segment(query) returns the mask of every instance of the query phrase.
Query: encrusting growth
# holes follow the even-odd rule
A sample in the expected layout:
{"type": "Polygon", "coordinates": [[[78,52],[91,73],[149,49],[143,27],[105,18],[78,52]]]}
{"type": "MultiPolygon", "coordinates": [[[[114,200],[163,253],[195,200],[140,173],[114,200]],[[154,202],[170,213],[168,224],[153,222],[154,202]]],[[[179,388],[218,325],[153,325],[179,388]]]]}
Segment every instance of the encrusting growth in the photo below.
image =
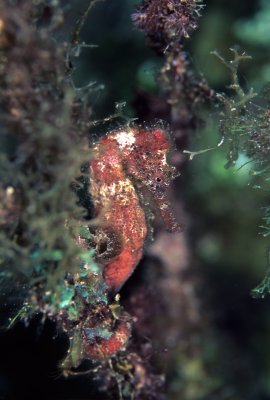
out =
{"type": "Polygon", "coordinates": [[[133,13],[132,17],[134,24],[137,28],[147,32],[148,37],[155,42],[155,48],[159,47],[159,45],[168,45],[176,40],[180,40],[183,38],[189,38],[191,32],[197,28],[197,21],[203,6],[200,0],[143,0],[141,4],[137,8],[136,12],[133,13]]]}

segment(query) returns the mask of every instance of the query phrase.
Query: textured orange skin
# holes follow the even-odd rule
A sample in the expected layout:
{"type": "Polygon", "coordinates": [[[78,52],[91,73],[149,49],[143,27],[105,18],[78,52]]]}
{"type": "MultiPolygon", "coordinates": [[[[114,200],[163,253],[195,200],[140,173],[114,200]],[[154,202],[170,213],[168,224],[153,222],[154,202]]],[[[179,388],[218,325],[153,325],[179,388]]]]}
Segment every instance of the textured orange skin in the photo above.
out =
{"type": "Polygon", "coordinates": [[[114,292],[119,290],[131,274],[142,257],[143,247],[147,233],[147,228],[145,214],[140,202],[138,194],[138,186],[144,187],[153,197],[155,205],[164,221],[167,228],[173,231],[179,228],[172,214],[166,196],[166,190],[174,175],[174,168],[167,164],[166,157],[170,149],[170,142],[166,131],[162,129],[149,130],[136,128],[128,128],[113,132],[102,138],[94,149],[94,158],[90,163],[90,172],[91,192],[95,209],[95,214],[99,221],[95,236],[102,235],[102,231],[109,231],[114,233],[117,239],[119,251],[112,259],[100,261],[104,268],[103,276],[109,289],[114,292]],[[134,185],[136,183],[136,191],[134,185]]]}
{"type": "Polygon", "coordinates": [[[167,230],[171,232],[179,231],[180,227],[175,218],[167,196],[167,190],[172,181],[177,175],[175,168],[168,164],[167,157],[171,149],[171,144],[169,134],[163,129],[159,128],[151,130],[147,129],[138,129],[136,132],[136,142],[134,145],[133,151],[124,153],[123,158],[128,175],[140,183],[143,188],[147,189],[151,196],[154,207],[159,213],[167,230]]]}
{"type": "Polygon", "coordinates": [[[106,340],[102,340],[98,343],[91,343],[89,340],[85,345],[84,352],[89,358],[94,359],[99,359],[109,357],[121,350],[126,344],[129,338],[130,334],[130,330],[129,326],[125,322],[121,321],[115,330],[111,338],[106,340]]]}
{"type": "Polygon", "coordinates": [[[111,291],[115,291],[119,290],[125,281],[126,281],[141,258],[143,247],[147,232],[146,222],[144,212],[140,205],[139,199],[131,181],[127,176],[123,168],[121,154],[117,143],[109,136],[100,141],[98,148],[100,151],[97,158],[91,162],[91,190],[96,214],[99,219],[99,225],[96,231],[96,236],[101,232],[107,229],[111,231],[116,235],[120,248],[120,252],[112,259],[101,261],[104,266],[104,280],[111,291]]]}

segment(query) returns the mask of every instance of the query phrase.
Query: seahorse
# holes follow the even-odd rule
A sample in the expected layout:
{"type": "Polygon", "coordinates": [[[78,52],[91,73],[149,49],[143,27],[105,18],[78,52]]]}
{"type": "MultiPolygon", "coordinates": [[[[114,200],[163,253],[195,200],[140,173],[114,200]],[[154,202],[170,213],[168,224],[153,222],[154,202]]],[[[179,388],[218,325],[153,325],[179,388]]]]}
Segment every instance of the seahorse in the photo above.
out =
{"type": "Polygon", "coordinates": [[[172,179],[177,175],[174,167],[168,164],[167,157],[171,149],[171,141],[166,129],[157,127],[149,129],[137,127],[128,127],[110,132],[99,140],[93,148],[93,157],[90,162],[90,181],[91,193],[96,217],[98,222],[94,230],[94,235],[98,257],[98,261],[104,266],[103,273],[104,279],[111,292],[117,292],[131,275],[142,256],[144,244],[149,230],[145,210],[144,198],[151,196],[155,211],[159,213],[165,225],[168,230],[175,231],[179,229],[179,225],[175,219],[168,201],[167,190],[172,179]]]}

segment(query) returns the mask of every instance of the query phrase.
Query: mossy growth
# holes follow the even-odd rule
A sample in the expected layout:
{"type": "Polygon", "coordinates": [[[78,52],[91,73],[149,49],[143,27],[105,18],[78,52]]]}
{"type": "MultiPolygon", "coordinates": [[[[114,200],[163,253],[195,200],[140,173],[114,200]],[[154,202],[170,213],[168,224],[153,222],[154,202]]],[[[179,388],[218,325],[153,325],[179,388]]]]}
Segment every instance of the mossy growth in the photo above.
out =
{"type": "MultiPolygon", "coordinates": [[[[213,52],[231,72],[231,84],[227,87],[233,94],[216,94],[221,106],[220,115],[220,133],[222,138],[221,143],[228,147],[226,168],[235,166],[240,154],[244,154],[247,160],[245,164],[250,164],[250,177],[249,184],[255,189],[259,189],[268,193],[269,189],[270,171],[270,141],[269,137],[270,117],[269,85],[264,86],[258,96],[252,89],[245,91],[242,87],[239,80],[239,66],[242,62],[252,59],[245,52],[241,52],[238,48],[232,48],[233,55],[233,59],[229,61],[225,60],[217,51],[213,52]]],[[[269,271],[261,284],[252,291],[252,296],[261,298],[270,293],[269,275],[269,271]]],[[[260,227],[262,236],[266,237],[270,235],[270,207],[266,206],[262,209],[263,213],[263,223],[260,227]]]]}
{"type": "Polygon", "coordinates": [[[81,181],[75,178],[81,176],[81,164],[89,159],[90,153],[87,139],[90,110],[78,95],[72,84],[71,72],[66,62],[69,45],[55,42],[53,36],[63,23],[63,15],[57,1],[49,5],[45,2],[15,1],[4,0],[0,5],[0,84],[2,93],[0,115],[1,119],[0,190],[1,207],[0,220],[1,229],[0,262],[2,271],[12,272],[15,280],[19,279],[30,287],[38,285],[45,291],[57,291],[58,285],[64,275],[77,269],[79,257],[83,250],[76,240],[87,211],[79,204],[77,196],[71,188],[73,182],[82,187],[81,181]]]}

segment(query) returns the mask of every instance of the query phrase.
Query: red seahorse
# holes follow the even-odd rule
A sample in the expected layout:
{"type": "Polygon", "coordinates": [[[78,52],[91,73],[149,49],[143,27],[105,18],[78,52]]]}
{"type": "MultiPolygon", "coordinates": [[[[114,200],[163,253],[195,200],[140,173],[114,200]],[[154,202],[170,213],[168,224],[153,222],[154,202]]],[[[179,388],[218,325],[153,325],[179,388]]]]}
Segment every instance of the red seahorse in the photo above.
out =
{"type": "Polygon", "coordinates": [[[149,192],[167,228],[173,231],[180,228],[173,216],[167,198],[167,187],[175,175],[175,168],[167,164],[167,156],[171,146],[170,140],[166,131],[162,128],[145,129],[136,127],[122,129],[109,133],[98,142],[93,150],[94,156],[90,163],[90,176],[91,192],[96,215],[98,222],[94,234],[100,263],[104,266],[104,279],[110,291],[118,291],[132,273],[142,256],[143,247],[147,234],[147,223],[142,201],[143,188],[149,192]]]}

